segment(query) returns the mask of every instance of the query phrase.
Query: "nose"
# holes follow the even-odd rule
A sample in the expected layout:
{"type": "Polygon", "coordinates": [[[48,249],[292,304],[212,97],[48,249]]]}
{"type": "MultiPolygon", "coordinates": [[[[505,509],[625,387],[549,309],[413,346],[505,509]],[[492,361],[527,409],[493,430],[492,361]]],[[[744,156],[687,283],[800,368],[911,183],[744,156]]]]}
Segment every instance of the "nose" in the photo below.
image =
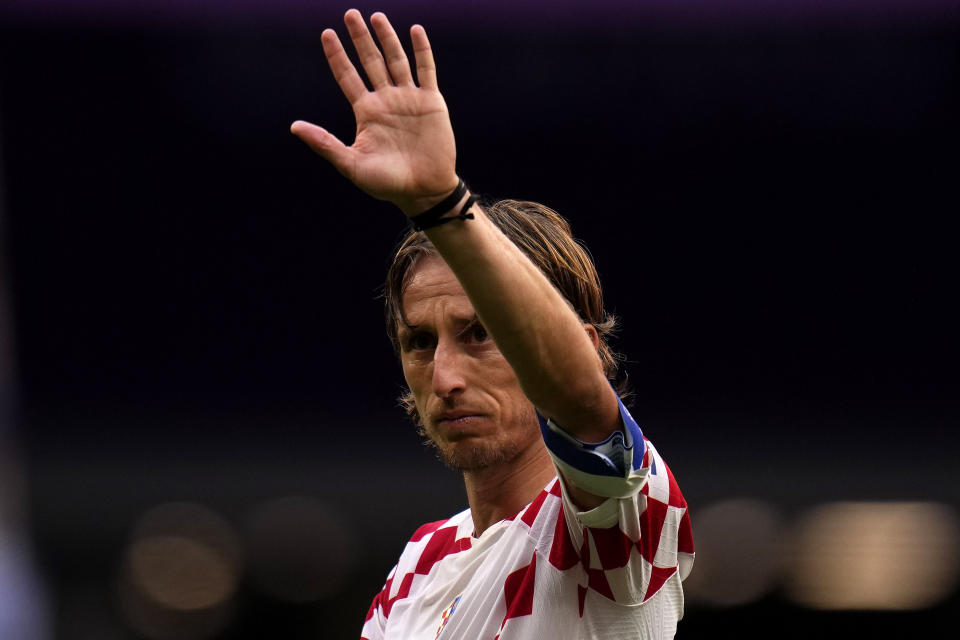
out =
{"type": "Polygon", "coordinates": [[[438,397],[449,398],[465,390],[466,379],[465,370],[467,356],[454,339],[441,338],[436,345],[433,362],[433,391],[438,397]]]}

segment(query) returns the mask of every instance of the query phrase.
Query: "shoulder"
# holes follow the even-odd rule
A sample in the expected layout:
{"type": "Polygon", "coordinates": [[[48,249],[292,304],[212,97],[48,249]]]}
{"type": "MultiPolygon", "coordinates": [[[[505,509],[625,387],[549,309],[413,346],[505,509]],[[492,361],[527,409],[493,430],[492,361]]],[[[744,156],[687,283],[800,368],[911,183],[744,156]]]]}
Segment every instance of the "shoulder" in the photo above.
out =
{"type": "Polygon", "coordinates": [[[469,534],[472,527],[469,508],[447,519],[426,523],[416,529],[405,546],[398,562],[398,571],[405,572],[426,573],[433,564],[450,554],[462,550],[465,545],[469,546],[469,534]]]}
{"type": "Polygon", "coordinates": [[[395,565],[388,575],[386,588],[389,592],[391,583],[412,578],[412,574],[428,572],[430,567],[445,556],[454,551],[458,530],[462,522],[469,519],[469,509],[447,519],[425,523],[417,528],[406,543],[395,565]]]}
{"type": "Polygon", "coordinates": [[[413,543],[420,542],[428,538],[441,529],[458,528],[463,523],[470,518],[470,510],[466,509],[448,518],[426,523],[418,527],[410,537],[409,543],[413,543]]]}
{"type": "Polygon", "coordinates": [[[450,519],[445,519],[432,522],[426,523],[417,528],[409,539],[409,542],[417,542],[432,534],[449,522],[450,519]]]}

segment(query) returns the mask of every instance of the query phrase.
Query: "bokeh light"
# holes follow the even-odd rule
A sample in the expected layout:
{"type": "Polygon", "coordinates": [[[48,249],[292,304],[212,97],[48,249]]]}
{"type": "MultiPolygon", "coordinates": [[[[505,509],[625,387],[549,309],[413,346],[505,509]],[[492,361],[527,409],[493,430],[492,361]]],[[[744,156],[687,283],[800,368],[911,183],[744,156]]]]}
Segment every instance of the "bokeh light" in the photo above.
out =
{"type": "Polygon", "coordinates": [[[208,508],[192,503],[168,503],[149,510],[137,522],[124,556],[120,580],[120,601],[128,622],[137,631],[147,637],[161,640],[206,638],[221,630],[230,618],[232,598],[237,589],[242,571],[241,548],[236,534],[226,521],[208,508]]]}
{"type": "Polygon", "coordinates": [[[815,508],[805,515],[797,528],[790,574],[787,583],[789,597],[798,603],[816,609],[854,610],[875,609],[906,610],[932,606],[950,594],[957,580],[959,535],[956,515],[948,506],[927,502],[892,502],[888,503],[836,502],[815,508]]]}

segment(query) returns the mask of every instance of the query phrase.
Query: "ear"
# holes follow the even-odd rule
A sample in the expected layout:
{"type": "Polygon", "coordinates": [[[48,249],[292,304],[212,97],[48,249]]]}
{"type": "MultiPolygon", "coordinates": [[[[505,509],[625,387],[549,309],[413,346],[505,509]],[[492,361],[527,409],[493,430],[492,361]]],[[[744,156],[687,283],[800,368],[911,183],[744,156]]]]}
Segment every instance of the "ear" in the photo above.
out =
{"type": "Polygon", "coordinates": [[[598,331],[593,325],[588,323],[584,323],[584,328],[593,345],[595,349],[599,348],[600,341],[600,337],[598,331]]]}

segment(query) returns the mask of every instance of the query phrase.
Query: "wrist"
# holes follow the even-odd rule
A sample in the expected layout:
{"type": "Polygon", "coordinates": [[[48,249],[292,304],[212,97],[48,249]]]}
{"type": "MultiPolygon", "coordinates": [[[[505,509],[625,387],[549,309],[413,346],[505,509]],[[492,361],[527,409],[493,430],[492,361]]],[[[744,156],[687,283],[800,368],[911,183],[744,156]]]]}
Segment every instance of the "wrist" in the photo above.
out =
{"type": "MultiPolygon", "coordinates": [[[[452,196],[462,182],[457,175],[453,175],[453,184],[448,188],[437,193],[418,197],[402,201],[395,201],[395,203],[408,218],[412,218],[436,207],[452,196]]],[[[453,209],[454,203],[449,207],[453,209]]]]}
{"type": "Polygon", "coordinates": [[[424,231],[457,220],[470,220],[475,216],[468,211],[479,198],[476,194],[471,193],[463,180],[459,180],[458,186],[442,200],[428,209],[409,218],[415,231],[424,231]]]}

